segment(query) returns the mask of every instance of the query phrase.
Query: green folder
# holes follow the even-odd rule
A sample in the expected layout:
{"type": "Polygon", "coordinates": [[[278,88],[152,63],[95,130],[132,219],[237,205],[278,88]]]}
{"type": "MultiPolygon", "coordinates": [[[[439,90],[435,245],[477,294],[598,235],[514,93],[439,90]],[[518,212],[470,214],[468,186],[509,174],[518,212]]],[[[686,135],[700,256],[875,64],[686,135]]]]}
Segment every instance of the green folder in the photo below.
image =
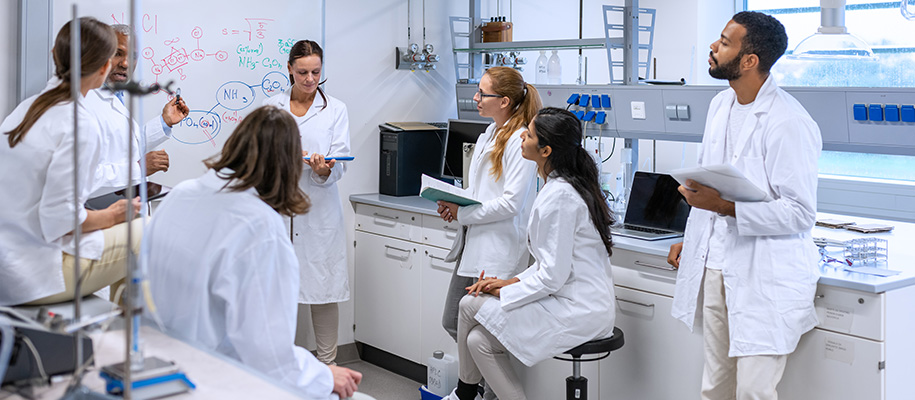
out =
{"type": "Polygon", "coordinates": [[[438,201],[444,201],[454,203],[460,206],[465,206],[477,204],[482,204],[478,201],[430,187],[426,187],[420,194],[420,196],[426,199],[437,202],[438,201]]]}

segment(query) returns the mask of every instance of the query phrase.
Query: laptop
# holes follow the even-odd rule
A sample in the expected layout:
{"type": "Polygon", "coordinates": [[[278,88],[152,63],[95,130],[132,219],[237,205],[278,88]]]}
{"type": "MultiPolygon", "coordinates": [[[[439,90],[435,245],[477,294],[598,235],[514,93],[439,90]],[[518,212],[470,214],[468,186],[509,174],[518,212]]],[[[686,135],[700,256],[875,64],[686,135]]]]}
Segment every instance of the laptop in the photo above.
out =
{"type": "Polygon", "coordinates": [[[679,184],[671,175],[638,171],[634,175],[626,213],[622,226],[614,226],[610,228],[613,235],[652,241],[679,237],[683,235],[689,213],[691,208],[677,189],[679,184]]]}

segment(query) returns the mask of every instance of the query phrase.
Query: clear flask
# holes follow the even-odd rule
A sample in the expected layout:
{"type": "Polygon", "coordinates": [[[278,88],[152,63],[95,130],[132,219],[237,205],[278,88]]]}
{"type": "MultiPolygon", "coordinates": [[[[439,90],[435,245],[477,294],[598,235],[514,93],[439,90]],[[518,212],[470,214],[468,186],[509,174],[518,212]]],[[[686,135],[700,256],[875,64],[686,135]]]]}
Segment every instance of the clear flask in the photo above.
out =
{"type": "Polygon", "coordinates": [[[549,84],[561,84],[561,68],[560,59],[558,55],[557,50],[552,50],[552,54],[548,62],[548,76],[549,84]]]}
{"type": "Polygon", "coordinates": [[[540,54],[536,62],[536,75],[535,84],[548,84],[548,59],[546,55],[544,50],[540,50],[540,54]]]}

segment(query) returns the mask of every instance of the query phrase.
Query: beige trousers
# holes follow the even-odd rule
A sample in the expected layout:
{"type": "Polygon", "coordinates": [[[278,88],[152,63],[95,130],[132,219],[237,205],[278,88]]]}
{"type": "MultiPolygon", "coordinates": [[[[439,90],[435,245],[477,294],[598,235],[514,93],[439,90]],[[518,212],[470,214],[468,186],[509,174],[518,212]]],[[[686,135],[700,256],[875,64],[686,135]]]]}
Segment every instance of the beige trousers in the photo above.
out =
{"type": "MultiPolygon", "coordinates": [[[[81,284],[80,297],[88,295],[108,286],[123,280],[126,274],[126,266],[128,254],[127,247],[127,230],[129,225],[131,232],[131,247],[136,254],[138,253],[142,236],[143,226],[141,219],[136,219],[129,223],[125,222],[103,230],[104,240],[103,252],[99,260],[80,258],[81,278],[81,284]]],[[[63,260],[62,269],[65,282],[65,291],[60,293],[36,300],[27,304],[34,305],[46,305],[74,300],[75,276],[74,277],[75,257],[67,253],[62,253],[63,260]]],[[[111,294],[115,292],[114,287],[111,294]]]]}
{"type": "Polygon", "coordinates": [[[339,310],[338,303],[329,303],[327,304],[310,304],[310,310],[315,334],[316,346],[316,358],[323,363],[329,365],[336,365],[338,331],[339,317],[339,310]]]}
{"type": "Polygon", "coordinates": [[[729,343],[729,329],[723,277],[721,270],[705,269],[703,318],[705,363],[700,397],[704,400],[777,400],[776,387],[782,376],[786,365],[787,355],[765,355],[734,357],[728,357],[729,343]]]}
{"type": "Polygon", "coordinates": [[[482,294],[478,296],[467,295],[460,299],[457,330],[457,338],[459,361],[459,379],[465,383],[476,384],[485,378],[486,382],[500,400],[526,400],[525,394],[518,378],[511,364],[509,351],[484,327],[476,321],[475,316],[486,301],[490,299],[497,301],[494,296],[482,294]]]}

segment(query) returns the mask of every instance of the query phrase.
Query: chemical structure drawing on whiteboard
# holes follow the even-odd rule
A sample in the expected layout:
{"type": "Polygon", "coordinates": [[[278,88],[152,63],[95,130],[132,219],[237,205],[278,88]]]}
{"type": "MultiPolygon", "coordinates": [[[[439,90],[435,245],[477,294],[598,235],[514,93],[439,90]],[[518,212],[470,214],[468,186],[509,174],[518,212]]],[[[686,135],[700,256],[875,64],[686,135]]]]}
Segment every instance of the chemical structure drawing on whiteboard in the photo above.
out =
{"type": "Polygon", "coordinates": [[[143,48],[142,56],[152,64],[151,71],[156,78],[155,82],[159,82],[159,76],[165,72],[165,68],[170,73],[177,71],[180,80],[185,80],[187,77],[181,68],[185,66],[191,61],[199,62],[210,56],[214,57],[217,61],[222,62],[228,60],[228,52],[221,50],[209,54],[200,47],[200,38],[203,37],[203,31],[198,25],[191,30],[191,37],[196,40],[196,48],[191,51],[190,56],[185,47],[176,47],[180,40],[180,36],[163,41],[164,46],[170,46],[171,52],[165,57],[160,60],[161,64],[157,63],[154,50],[150,47],[143,48]]]}
{"type": "Polygon", "coordinates": [[[239,112],[250,107],[254,104],[259,92],[268,97],[284,92],[289,85],[289,79],[287,75],[278,71],[271,71],[264,76],[259,84],[251,85],[241,81],[229,81],[220,86],[216,91],[216,103],[210,110],[190,110],[189,115],[175,127],[180,128],[195,128],[190,131],[178,129],[174,130],[172,136],[177,141],[187,144],[197,144],[210,143],[215,147],[214,138],[220,133],[223,122],[238,123],[242,117],[239,112]],[[214,111],[218,106],[224,109],[221,114],[214,111]]]}

